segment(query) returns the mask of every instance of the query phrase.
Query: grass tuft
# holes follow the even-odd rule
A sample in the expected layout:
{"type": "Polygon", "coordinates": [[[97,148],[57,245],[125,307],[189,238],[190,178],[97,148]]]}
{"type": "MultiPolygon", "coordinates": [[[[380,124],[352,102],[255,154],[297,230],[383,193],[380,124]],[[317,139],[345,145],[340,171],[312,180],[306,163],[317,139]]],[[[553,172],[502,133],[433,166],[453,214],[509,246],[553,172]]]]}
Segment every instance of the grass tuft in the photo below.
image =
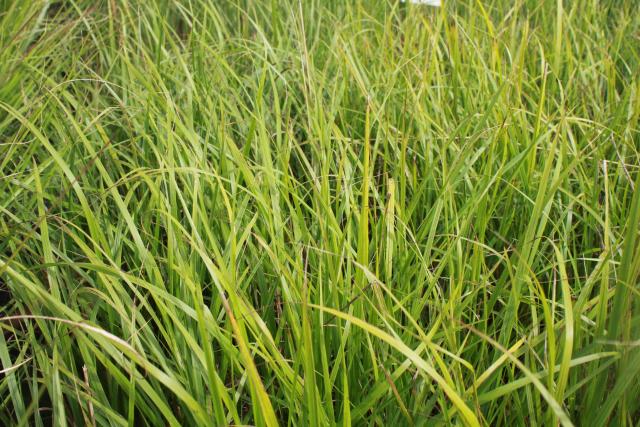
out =
{"type": "Polygon", "coordinates": [[[640,21],[636,1],[447,0],[438,8],[402,1],[276,0],[107,0],[0,0],[0,419],[6,425],[258,425],[637,425],[640,417],[640,21]]]}

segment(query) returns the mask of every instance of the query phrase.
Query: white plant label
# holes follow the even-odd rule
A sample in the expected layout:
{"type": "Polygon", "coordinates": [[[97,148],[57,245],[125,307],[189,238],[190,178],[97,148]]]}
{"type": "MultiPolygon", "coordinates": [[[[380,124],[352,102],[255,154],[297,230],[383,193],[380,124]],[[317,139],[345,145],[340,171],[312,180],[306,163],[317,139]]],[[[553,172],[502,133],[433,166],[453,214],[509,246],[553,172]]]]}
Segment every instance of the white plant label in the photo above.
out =
{"type": "MultiPolygon", "coordinates": [[[[441,0],[409,0],[410,3],[417,4],[421,4],[430,6],[439,7],[441,6],[441,0]]],[[[404,2],[407,0],[401,0],[404,2]]]]}

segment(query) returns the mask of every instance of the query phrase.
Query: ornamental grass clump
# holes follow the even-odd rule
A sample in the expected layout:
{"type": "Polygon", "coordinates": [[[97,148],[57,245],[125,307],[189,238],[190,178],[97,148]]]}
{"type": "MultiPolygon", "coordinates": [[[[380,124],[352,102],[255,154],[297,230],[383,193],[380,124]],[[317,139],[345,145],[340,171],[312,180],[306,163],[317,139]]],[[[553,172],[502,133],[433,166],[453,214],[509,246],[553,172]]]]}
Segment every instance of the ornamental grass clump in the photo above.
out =
{"type": "Polygon", "coordinates": [[[636,425],[640,419],[640,294],[638,284],[640,269],[640,19],[636,1],[447,0],[438,9],[398,1],[286,0],[128,0],[90,1],[0,0],[0,359],[0,420],[7,425],[214,426],[231,425],[636,425]]]}

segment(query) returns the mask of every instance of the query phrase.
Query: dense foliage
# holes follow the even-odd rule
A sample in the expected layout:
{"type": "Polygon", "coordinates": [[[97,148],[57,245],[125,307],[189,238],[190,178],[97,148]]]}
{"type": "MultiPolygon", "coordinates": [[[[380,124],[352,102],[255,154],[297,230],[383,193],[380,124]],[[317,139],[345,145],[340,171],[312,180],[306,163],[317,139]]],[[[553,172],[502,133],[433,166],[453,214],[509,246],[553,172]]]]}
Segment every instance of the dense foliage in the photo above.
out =
{"type": "Polygon", "coordinates": [[[388,0],[0,0],[0,370],[0,419],[6,425],[390,425],[631,425],[640,421],[640,238],[640,15],[637,0],[446,0],[440,9],[388,0]]]}

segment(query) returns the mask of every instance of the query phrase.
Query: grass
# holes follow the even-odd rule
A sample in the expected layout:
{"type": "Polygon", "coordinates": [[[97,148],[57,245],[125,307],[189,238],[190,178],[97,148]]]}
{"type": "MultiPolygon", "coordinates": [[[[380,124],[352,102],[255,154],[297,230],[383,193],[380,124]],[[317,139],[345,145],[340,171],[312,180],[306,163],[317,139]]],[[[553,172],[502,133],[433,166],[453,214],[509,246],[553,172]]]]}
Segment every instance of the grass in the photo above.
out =
{"type": "Polygon", "coordinates": [[[0,327],[0,420],[10,425],[446,425],[634,425],[640,421],[640,25],[636,0],[447,0],[441,9],[391,1],[287,0],[104,0],[0,0],[0,327]]]}

